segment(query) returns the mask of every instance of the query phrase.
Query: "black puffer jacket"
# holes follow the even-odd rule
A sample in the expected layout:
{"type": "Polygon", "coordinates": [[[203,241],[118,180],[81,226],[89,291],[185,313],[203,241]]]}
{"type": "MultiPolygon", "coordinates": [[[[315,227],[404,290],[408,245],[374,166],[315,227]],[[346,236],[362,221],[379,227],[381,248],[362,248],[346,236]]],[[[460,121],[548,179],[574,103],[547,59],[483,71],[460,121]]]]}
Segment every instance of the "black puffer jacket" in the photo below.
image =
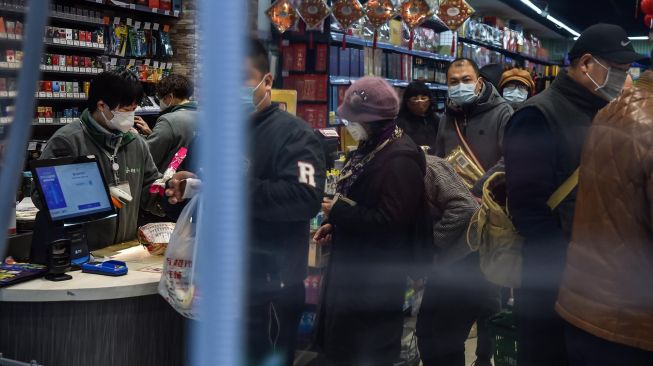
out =
{"type": "Polygon", "coordinates": [[[384,365],[399,355],[402,326],[402,308],[406,286],[406,276],[410,269],[417,221],[426,217],[424,185],[425,165],[424,155],[409,137],[404,135],[379,152],[352,186],[348,197],[354,204],[339,200],[334,205],[328,220],[334,225],[333,245],[323,299],[320,333],[325,351],[332,362],[341,365],[384,365]]]}

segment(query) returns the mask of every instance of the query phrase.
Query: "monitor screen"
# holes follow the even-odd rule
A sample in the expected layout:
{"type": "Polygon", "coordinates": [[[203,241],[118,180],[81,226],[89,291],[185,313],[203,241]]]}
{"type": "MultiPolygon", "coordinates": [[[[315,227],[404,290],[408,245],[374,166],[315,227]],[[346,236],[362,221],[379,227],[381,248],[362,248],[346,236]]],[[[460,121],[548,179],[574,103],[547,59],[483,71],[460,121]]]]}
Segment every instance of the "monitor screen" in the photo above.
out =
{"type": "Polygon", "coordinates": [[[51,219],[55,221],[71,219],[105,212],[109,213],[113,211],[109,196],[106,189],[96,161],[85,162],[39,167],[34,168],[41,189],[43,201],[49,211],[51,219]]]}

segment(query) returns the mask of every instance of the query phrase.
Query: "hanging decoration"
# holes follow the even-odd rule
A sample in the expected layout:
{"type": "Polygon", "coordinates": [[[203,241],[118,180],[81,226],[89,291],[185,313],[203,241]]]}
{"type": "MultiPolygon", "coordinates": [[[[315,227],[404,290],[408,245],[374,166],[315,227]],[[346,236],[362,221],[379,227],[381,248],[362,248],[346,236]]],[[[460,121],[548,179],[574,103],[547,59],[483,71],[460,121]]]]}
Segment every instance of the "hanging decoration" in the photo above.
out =
{"type": "Polygon", "coordinates": [[[366,5],[365,12],[370,23],[374,29],[374,36],[373,49],[376,49],[378,37],[378,32],[379,28],[391,20],[396,14],[395,6],[391,0],[369,0],[366,5]]]}
{"type": "Polygon", "coordinates": [[[365,16],[364,8],[358,0],[335,0],[332,4],[332,13],[335,18],[343,29],[343,35],[342,48],[346,49],[346,38],[349,28],[355,23],[365,16]]]}
{"type": "Polygon", "coordinates": [[[298,15],[290,0],[277,0],[267,9],[266,13],[272,23],[278,31],[282,34],[293,26],[296,22],[298,18],[298,15]]]}
{"type": "Polygon", "coordinates": [[[306,24],[306,29],[309,33],[309,48],[313,48],[313,31],[321,31],[324,27],[324,20],[331,14],[331,10],[325,2],[325,0],[302,0],[302,1],[298,8],[299,14],[306,24]]]}
{"type": "Polygon", "coordinates": [[[437,15],[447,26],[451,31],[455,31],[468,19],[473,15],[474,9],[464,0],[445,0],[440,6],[437,15]]]}
{"type": "Polygon", "coordinates": [[[653,0],[642,0],[640,4],[641,9],[644,14],[644,22],[645,26],[649,29],[649,40],[653,40],[653,0]]]}
{"type": "Polygon", "coordinates": [[[409,49],[412,49],[414,34],[414,30],[428,19],[433,16],[433,12],[430,6],[426,0],[405,0],[401,5],[400,11],[402,19],[410,31],[409,49]]]}
{"type": "Polygon", "coordinates": [[[642,0],[640,5],[641,9],[644,14],[653,14],[653,1],[649,0],[642,0]]]}

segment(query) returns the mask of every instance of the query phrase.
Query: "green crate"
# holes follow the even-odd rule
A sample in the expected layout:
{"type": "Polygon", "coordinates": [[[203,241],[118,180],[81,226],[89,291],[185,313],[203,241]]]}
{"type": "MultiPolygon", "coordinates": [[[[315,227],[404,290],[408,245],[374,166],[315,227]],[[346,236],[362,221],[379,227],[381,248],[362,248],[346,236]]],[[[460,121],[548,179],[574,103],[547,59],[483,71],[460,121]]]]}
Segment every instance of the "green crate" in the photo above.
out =
{"type": "Polygon", "coordinates": [[[513,313],[510,311],[504,311],[492,317],[489,321],[490,329],[496,340],[496,345],[494,359],[494,366],[517,366],[517,353],[518,347],[516,327],[515,325],[513,313]]]}

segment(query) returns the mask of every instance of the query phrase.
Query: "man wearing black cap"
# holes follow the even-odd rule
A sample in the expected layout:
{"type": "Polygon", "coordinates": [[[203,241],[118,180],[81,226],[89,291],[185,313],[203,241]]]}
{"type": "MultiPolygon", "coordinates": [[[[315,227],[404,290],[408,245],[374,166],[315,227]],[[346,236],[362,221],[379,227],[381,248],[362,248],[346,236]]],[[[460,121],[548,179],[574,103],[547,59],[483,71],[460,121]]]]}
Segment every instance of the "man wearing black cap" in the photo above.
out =
{"type": "Polygon", "coordinates": [[[563,70],[549,88],[526,102],[510,121],[505,133],[504,150],[506,166],[509,210],[516,228],[524,238],[522,286],[517,295],[516,310],[519,346],[518,366],[547,365],[563,366],[568,363],[564,340],[564,323],[555,313],[554,308],[566,260],[566,253],[571,234],[576,195],[575,188],[570,194],[564,195],[561,203],[552,211],[547,203],[557,189],[568,180],[573,188],[578,180],[569,179],[578,168],[582,149],[591,122],[598,111],[620,95],[631,63],[642,58],[635,51],[624,30],[618,26],[598,23],[582,33],[570,52],[571,65],[568,70],[563,70]]]}

